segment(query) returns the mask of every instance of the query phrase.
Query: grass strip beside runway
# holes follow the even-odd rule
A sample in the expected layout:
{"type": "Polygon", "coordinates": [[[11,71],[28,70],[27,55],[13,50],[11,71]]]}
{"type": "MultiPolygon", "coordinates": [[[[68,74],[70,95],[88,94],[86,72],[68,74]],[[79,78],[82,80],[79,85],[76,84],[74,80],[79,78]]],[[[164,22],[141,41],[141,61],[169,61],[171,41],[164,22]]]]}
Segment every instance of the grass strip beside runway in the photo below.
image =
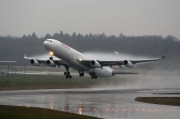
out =
{"type": "Polygon", "coordinates": [[[4,77],[0,77],[0,90],[21,90],[38,89],[62,89],[79,88],[88,88],[96,84],[100,81],[98,80],[93,80],[89,77],[81,77],[81,78],[78,76],[73,77],[73,79],[66,79],[65,76],[47,75],[24,75],[23,77],[20,75],[16,75],[18,76],[4,77]]]}
{"type": "Polygon", "coordinates": [[[119,85],[120,83],[127,82],[127,78],[121,78],[117,77],[109,78],[105,78],[91,79],[91,77],[89,76],[81,77],[77,76],[73,76],[73,78],[71,79],[66,79],[64,75],[31,75],[25,74],[27,75],[12,75],[5,77],[0,77],[0,91],[13,90],[24,90],[47,89],[68,89],[85,88],[98,87],[98,88],[102,86],[108,86],[112,84],[113,86],[115,85],[119,85]],[[119,80],[120,79],[122,80],[119,80]]]}
{"type": "Polygon", "coordinates": [[[136,100],[135,101],[147,103],[156,104],[167,105],[176,106],[180,106],[180,97],[138,97],[134,99],[136,100]]]}
{"type": "Polygon", "coordinates": [[[59,111],[47,109],[31,107],[12,106],[0,105],[0,119],[97,119],[99,118],[88,116],[82,115],[71,113],[59,111]]]}

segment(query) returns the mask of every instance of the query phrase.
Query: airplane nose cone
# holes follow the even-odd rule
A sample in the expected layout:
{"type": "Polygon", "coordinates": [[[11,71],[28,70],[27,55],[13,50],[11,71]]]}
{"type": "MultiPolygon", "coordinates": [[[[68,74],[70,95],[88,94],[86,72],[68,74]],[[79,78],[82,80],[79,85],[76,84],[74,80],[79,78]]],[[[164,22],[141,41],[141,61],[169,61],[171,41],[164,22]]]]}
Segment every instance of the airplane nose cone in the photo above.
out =
{"type": "Polygon", "coordinates": [[[47,41],[44,41],[43,44],[44,46],[47,45],[47,41]]]}
{"type": "Polygon", "coordinates": [[[46,41],[45,40],[43,44],[46,49],[48,48],[48,42],[46,41]]]}

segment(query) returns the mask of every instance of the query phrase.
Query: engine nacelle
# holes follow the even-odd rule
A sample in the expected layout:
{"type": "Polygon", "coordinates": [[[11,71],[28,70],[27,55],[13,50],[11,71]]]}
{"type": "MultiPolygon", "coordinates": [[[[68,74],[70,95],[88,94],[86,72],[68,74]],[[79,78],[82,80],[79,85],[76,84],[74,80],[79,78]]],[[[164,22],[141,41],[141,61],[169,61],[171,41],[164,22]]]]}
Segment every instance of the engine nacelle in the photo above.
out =
{"type": "Polygon", "coordinates": [[[124,64],[125,66],[130,68],[134,67],[133,63],[132,62],[128,60],[124,60],[124,64]]]}
{"type": "Polygon", "coordinates": [[[46,63],[48,66],[52,67],[56,67],[56,64],[51,60],[47,60],[46,63]]]}
{"type": "Polygon", "coordinates": [[[36,59],[32,59],[31,58],[30,63],[35,66],[39,66],[40,64],[36,59]]]}
{"type": "Polygon", "coordinates": [[[102,67],[100,63],[98,61],[92,60],[90,63],[90,65],[94,68],[101,68],[102,67]]]}

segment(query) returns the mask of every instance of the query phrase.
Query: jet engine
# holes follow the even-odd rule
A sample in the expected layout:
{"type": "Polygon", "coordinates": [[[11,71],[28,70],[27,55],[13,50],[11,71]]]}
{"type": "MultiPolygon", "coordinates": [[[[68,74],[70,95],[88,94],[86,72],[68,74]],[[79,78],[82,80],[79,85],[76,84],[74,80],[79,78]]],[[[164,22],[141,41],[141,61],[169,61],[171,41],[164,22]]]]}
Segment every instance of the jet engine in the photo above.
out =
{"type": "Polygon", "coordinates": [[[124,64],[125,66],[130,68],[134,67],[134,65],[131,61],[127,60],[124,60],[124,64]]]}
{"type": "Polygon", "coordinates": [[[94,68],[101,68],[102,67],[100,63],[98,61],[92,60],[90,63],[90,65],[94,68]]]}
{"type": "Polygon", "coordinates": [[[30,63],[35,66],[39,66],[40,64],[36,59],[32,59],[31,58],[30,63]]]}
{"type": "Polygon", "coordinates": [[[52,67],[56,67],[56,64],[51,60],[47,60],[46,63],[48,66],[52,67]]]}

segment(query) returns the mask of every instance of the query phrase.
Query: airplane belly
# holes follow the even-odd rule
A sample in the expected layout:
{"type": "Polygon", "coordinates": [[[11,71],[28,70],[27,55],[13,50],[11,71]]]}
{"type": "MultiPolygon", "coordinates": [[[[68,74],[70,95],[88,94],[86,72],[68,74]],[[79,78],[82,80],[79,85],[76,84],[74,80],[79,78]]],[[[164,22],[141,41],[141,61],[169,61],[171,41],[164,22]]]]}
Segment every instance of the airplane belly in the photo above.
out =
{"type": "Polygon", "coordinates": [[[104,67],[100,68],[95,68],[94,71],[97,77],[109,77],[113,75],[113,70],[109,67],[104,67]]]}
{"type": "Polygon", "coordinates": [[[81,64],[75,59],[67,63],[75,70],[80,71],[87,71],[91,70],[87,67],[81,64]]]}
{"type": "Polygon", "coordinates": [[[79,63],[76,59],[72,58],[70,58],[71,56],[67,54],[63,54],[63,57],[62,59],[61,56],[62,54],[56,54],[56,57],[58,57],[64,61],[68,66],[75,70],[80,71],[89,71],[89,68],[79,63]]]}

